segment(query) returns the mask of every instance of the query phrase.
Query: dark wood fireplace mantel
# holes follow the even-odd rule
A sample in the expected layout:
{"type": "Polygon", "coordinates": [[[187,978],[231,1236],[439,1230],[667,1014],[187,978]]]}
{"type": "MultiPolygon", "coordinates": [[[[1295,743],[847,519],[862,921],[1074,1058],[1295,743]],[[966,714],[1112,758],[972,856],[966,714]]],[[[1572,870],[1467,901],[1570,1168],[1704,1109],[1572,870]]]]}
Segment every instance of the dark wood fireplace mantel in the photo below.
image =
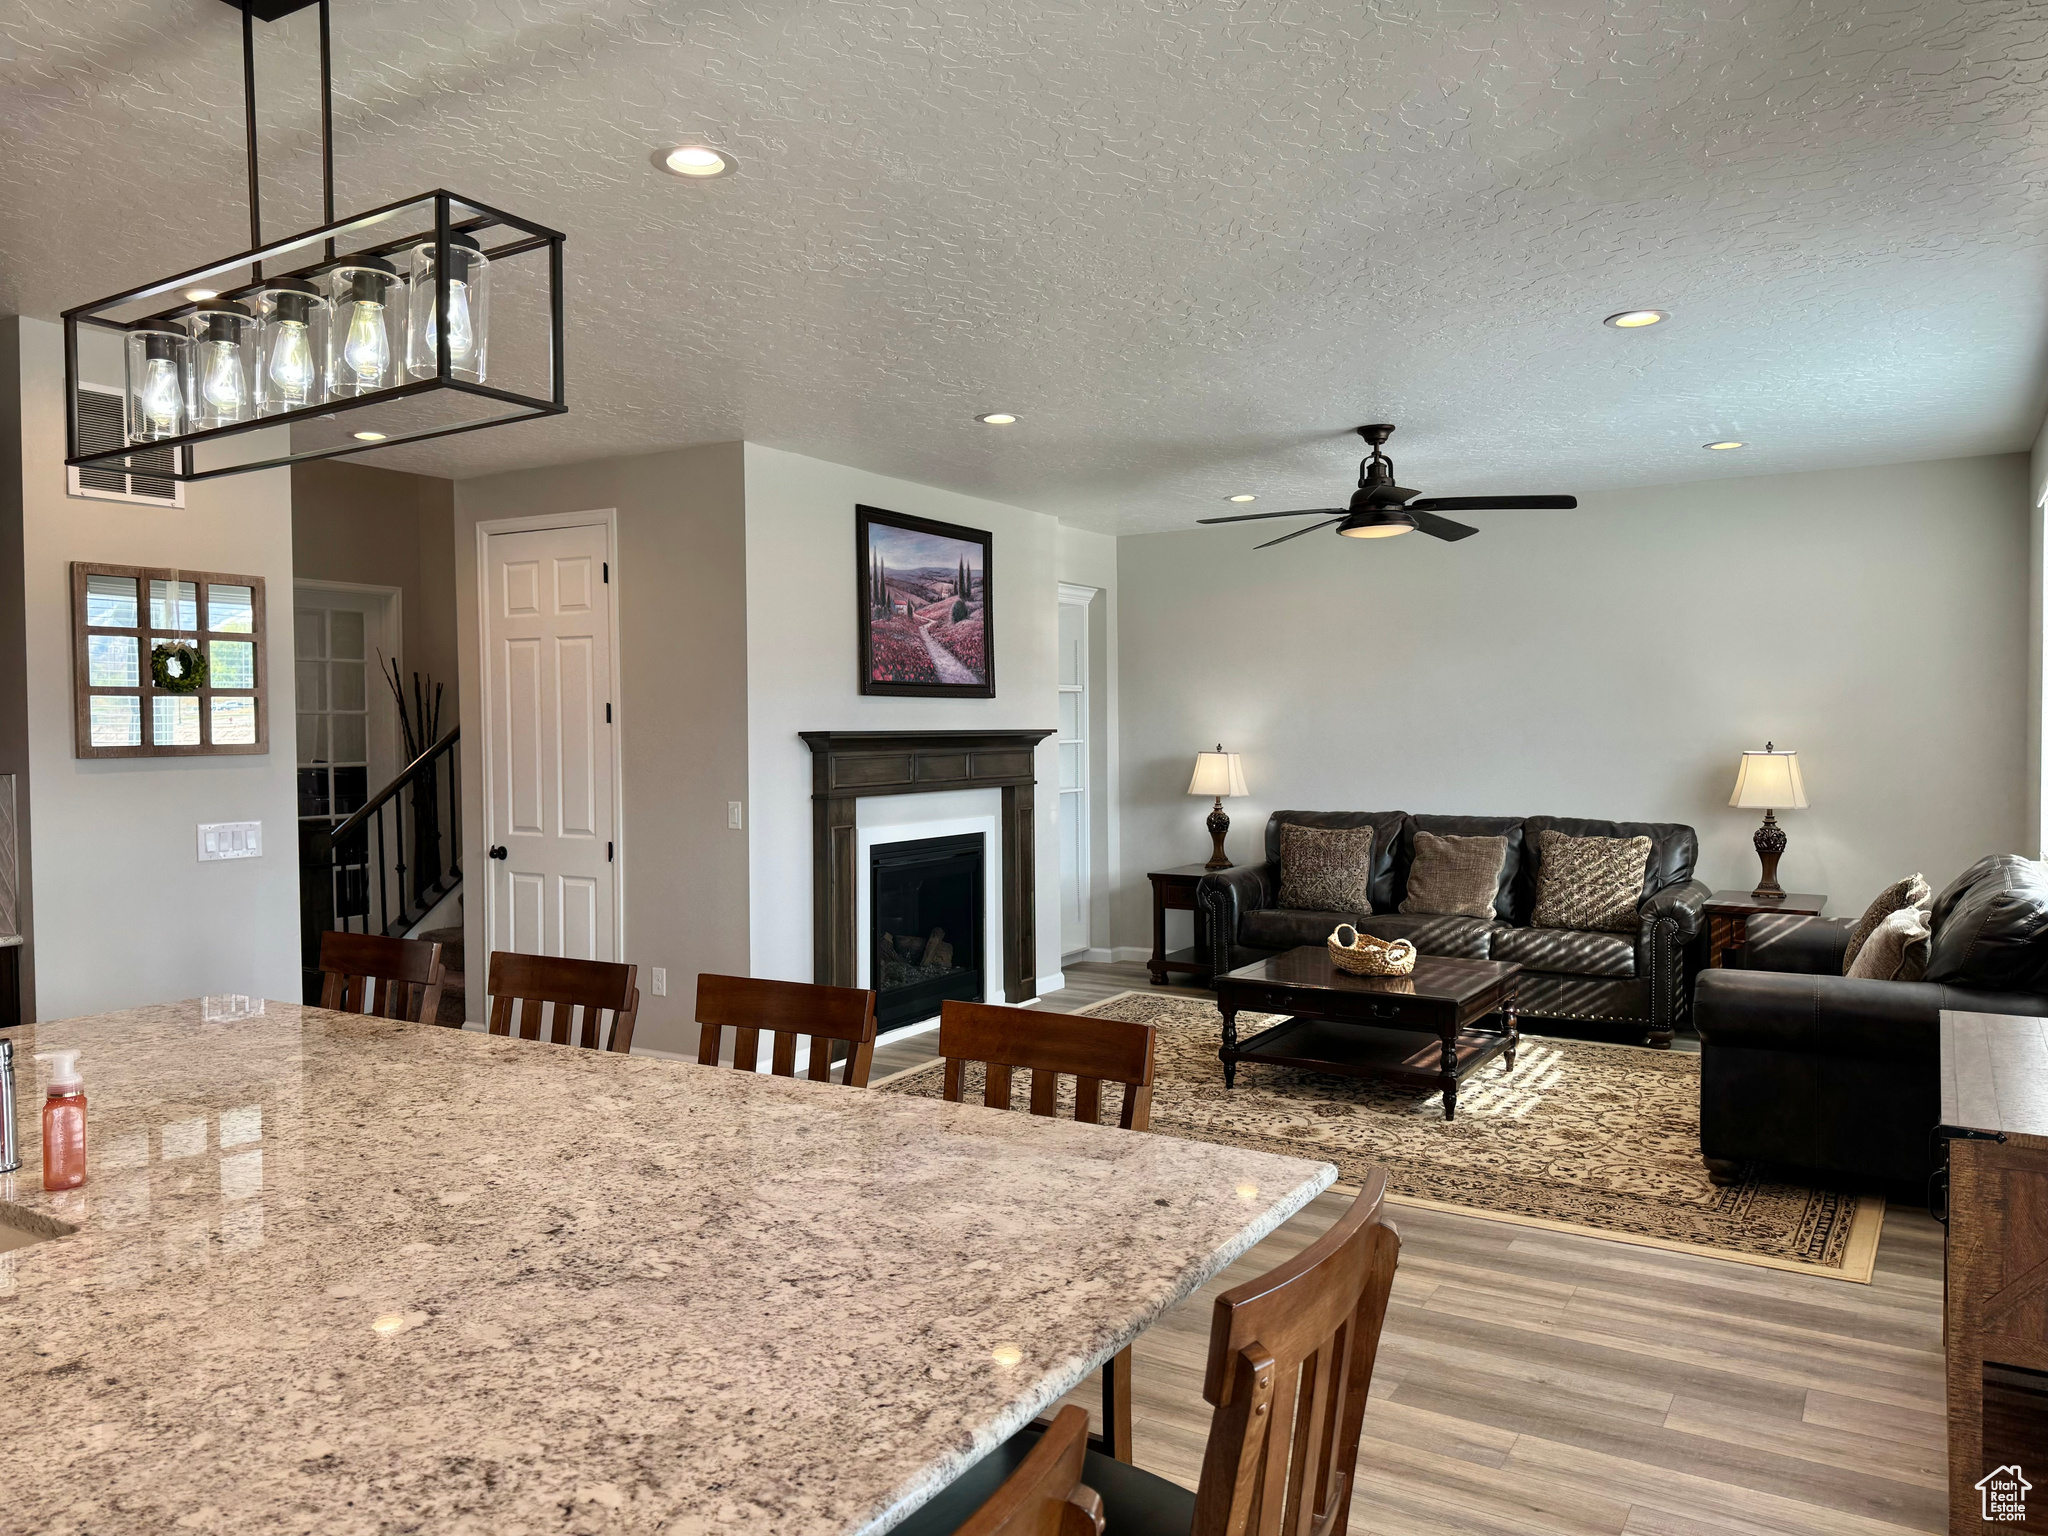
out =
{"type": "Polygon", "coordinates": [[[861,797],[990,788],[1001,789],[1000,864],[1004,992],[1013,1003],[1036,996],[1034,750],[1051,729],[962,731],[820,731],[799,733],[813,754],[814,980],[823,984],[856,986],[862,936],[857,932],[856,803],[861,797]]]}

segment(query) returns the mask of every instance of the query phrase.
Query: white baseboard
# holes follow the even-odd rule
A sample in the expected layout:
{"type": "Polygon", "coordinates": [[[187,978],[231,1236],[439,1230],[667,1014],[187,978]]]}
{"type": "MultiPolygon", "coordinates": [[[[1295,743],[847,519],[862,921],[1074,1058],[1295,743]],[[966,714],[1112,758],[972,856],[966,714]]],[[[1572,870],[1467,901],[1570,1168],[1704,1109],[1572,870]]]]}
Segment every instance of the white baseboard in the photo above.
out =
{"type": "Polygon", "coordinates": [[[1118,946],[1111,952],[1114,962],[1121,963],[1137,962],[1141,963],[1149,960],[1152,952],[1149,948],[1126,946],[1118,946]]]}
{"type": "Polygon", "coordinates": [[[1115,951],[1107,947],[1091,947],[1071,952],[1062,956],[1062,965],[1080,963],[1109,963],[1114,957],[1115,951]]]}
{"type": "Polygon", "coordinates": [[[1053,991],[1062,990],[1066,984],[1064,972],[1055,972],[1048,976],[1040,976],[1037,980],[1037,990],[1040,995],[1053,991]]]}

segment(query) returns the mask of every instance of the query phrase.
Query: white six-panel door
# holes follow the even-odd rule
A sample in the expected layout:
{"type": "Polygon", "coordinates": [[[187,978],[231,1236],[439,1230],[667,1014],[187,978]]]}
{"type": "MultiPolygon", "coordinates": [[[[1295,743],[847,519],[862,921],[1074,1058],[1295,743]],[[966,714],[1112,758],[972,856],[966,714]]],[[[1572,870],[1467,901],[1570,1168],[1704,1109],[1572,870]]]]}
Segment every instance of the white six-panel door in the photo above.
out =
{"type": "Polygon", "coordinates": [[[485,562],[484,645],[489,703],[487,825],[491,949],[603,960],[617,959],[613,866],[615,839],[613,759],[611,619],[605,524],[489,534],[485,562]]]}

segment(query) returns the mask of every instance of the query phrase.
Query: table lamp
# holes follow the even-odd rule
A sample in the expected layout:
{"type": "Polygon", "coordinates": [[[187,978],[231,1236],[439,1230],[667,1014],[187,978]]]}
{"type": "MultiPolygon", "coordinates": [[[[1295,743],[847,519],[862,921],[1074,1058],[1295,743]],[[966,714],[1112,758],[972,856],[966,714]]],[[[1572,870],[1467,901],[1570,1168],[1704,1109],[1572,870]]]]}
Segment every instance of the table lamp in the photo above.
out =
{"type": "Polygon", "coordinates": [[[1190,795],[1214,797],[1214,806],[1206,821],[1213,843],[1212,856],[1205,867],[1211,871],[1232,867],[1224,846],[1230,820],[1220,804],[1225,796],[1245,796],[1248,792],[1239,754],[1223,752],[1220,742],[1215,750],[1199,752],[1188,791],[1190,795]]]}
{"type": "Polygon", "coordinates": [[[1808,804],[1795,751],[1778,751],[1769,740],[1762,751],[1743,751],[1730,805],[1739,808],[1764,808],[1766,815],[1753,840],[1761,863],[1761,879],[1751,898],[1762,901],[1782,899],[1785,894],[1776,877],[1777,866],[1788,840],[1772,814],[1776,808],[1806,808],[1808,804]]]}

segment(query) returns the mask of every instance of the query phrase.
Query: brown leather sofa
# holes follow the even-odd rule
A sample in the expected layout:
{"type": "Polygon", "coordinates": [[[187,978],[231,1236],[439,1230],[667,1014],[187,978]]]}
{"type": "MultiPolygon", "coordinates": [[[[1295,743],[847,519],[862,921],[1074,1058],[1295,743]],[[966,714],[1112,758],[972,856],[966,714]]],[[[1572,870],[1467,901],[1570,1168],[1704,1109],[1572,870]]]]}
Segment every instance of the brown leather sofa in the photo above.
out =
{"type": "Polygon", "coordinates": [[[1517,1004],[1522,1018],[1579,1021],[1640,1031],[1650,1043],[1667,1047],[1684,1017],[1693,963],[1689,958],[1710,890],[1691,878],[1698,852],[1694,829],[1678,824],[1615,822],[1565,818],[1414,815],[1401,812],[1273,812],[1266,827],[1264,861],[1206,875],[1196,889],[1197,919],[1220,972],[1303,945],[1321,945],[1340,922],[1383,939],[1409,939],[1426,955],[1516,961],[1522,967],[1517,1004]],[[1649,837],[1652,844],[1636,933],[1538,929],[1528,925],[1535,902],[1537,833],[1548,828],[1570,836],[1649,837]],[[1374,827],[1369,914],[1278,908],[1280,829],[1289,823],[1320,828],[1374,827]],[[1491,918],[1400,913],[1418,830],[1450,836],[1501,836],[1507,840],[1507,854],[1491,918]]]}
{"type": "Polygon", "coordinates": [[[1926,978],[1917,982],[1848,978],[1840,973],[1853,919],[1752,918],[1747,945],[1730,957],[1729,968],[1699,973],[1693,1019],[1702,1040],[1701,1147],[1715,1182],[1730,1183],[1751,1163],[1918,1192],[1940,1159],[1931,1137],[1939,1116],[1939,1015],[1942,1010],[2048,1016],[2048,868],[2020,855],[1996,855],[1972,865],[1935,899],[1926,978]]]}

